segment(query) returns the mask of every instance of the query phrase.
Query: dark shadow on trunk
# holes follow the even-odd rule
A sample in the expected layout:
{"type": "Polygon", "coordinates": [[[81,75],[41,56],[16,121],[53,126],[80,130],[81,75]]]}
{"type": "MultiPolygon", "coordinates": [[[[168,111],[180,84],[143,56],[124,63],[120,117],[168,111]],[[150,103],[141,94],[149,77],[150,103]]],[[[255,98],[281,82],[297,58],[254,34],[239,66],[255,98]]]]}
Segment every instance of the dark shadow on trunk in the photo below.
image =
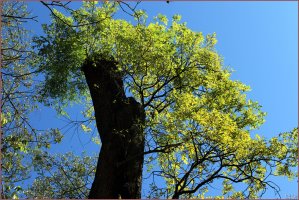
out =
{"type": "Polygon", "coordinates": [[[132,97],[126,97],[124,89],[122,76],[116,72],[116,63],[112,60],[102,59],[99,55],[86,60],[82,67],[90,92],[95,112],[96,123],[100,136],[102,144],[100,152],[94,181],[88,198],[94,199],[105,198],[141,198],[142,171],[144,156],[143,157],[144,145],[144,134],[143,127],[145,119],[145,112],[141,105],[132,97]]]}

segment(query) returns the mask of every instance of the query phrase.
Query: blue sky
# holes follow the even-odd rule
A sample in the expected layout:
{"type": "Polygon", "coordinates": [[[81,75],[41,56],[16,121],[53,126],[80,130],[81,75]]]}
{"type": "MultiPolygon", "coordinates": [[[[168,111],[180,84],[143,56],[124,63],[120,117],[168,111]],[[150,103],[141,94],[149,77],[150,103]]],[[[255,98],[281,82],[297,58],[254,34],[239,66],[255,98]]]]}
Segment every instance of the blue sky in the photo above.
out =
{"type": "MultiPolygon", "coordinates": [[[[182,14],[182,21],[187,22],[188,27],[195,31],[203,32],[204,35],[216,32],[218,41],[216,48],[219,53],[224,57],[224,66],[229,66],[235,70],[232,76],[233,79],[238,80],[250,86],[253,90],[247,94],[249,98],[259,102],[263,106],[262,110],[268,113],[265,124],[258,130],[254,132],[269,138],[274,136],[281,132],[288,131],[297,126],[298,122],[298,11],[298,2],[171,2],[168,4],[165,2],[143,2],[138,7],[146,10],[150,19],[159,13],[165,14],[169,17],[175,14],[182,14]]],[[[54,152],[73,151],[78,154],[83,150],[90,152],[96,152],[100,149],[90,141],[90,136],[80,132],[76,133],[69,131],[66,135],[63,144],[55,147],[54,152]]],[[[61,119],[57,119],[55,111],[48,108],[41,108],[41,110],[33,113],[31,118],[32,122],[41,128],[61,127],[65,124],[61,119]]],[[[297,195],[298,184],[296,180],[290,182],[285,178],[272,178],[281,188],[281,195],[283,199],[288,195],[297,195]]],[[[38,2],[29,2],[29,7],[35,15],[39,16],[40,22],[45,23],[49,20],[49,11],[38,2]]],[[[36,23],[29,26],[36,34],[41,34],[41,29],[40,24],[36,23]]],[[[69,109],[72,113],[72,118],[80,117],[79,106],[69,109]]],[[[262,198],[274,198],[274,191],[270,189],[262,198]]],[[[217,189],[213,190],[210,194],[220,195],[221,187],[217,189]]],[[[121,13],[116,16],[128,19],[128,16],[121,13]]]]}

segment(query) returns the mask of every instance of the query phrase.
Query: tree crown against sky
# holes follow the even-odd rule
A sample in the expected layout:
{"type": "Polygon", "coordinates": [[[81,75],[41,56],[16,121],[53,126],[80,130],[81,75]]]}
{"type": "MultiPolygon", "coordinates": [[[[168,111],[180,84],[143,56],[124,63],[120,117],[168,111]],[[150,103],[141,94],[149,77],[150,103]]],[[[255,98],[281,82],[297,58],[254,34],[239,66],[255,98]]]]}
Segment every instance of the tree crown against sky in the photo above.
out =
{"type": "MultiPolygon", "coordinates": [[[[293,141],[297,141],[297,130],[282,134],[281,138],[273,138],[268,141],[258,136],[250,138],[250,130],[258,128],[262,124],[265,113],[261,112],[258,103],[247,100],[245,94],[250,88],[239,82],[230,80],[230,69],[223,69],[221,57],[217,53],[214,48],[216,42],[215,35],[208,35],[205,39],[201,33],[196,33],[187,28],[186,24],[179,22],[179,16],[174,16],[171,24],[168,26],[166,17],[162,15],[157,16],[157,22],[146,25],[145,20],[145,13],[135,12],[138,25],[133,25],[123,20],[114,20],[111,16],[115,11],[113,4],[106,3],[100,8],[91,3],[87,3],[84,7],[74,12],[71,17],[67,17],[55,10],[52,25],[44,25],[46,36],[40,37],[35,40],[40,49],[41,63],[37,64],[45,74],[45,82],[40,100],[56,105],[58,109],[65,103],[78,100],[81,95],[85,96],[88,105],[90,99],[86,84],[80,68],[86,59],[100,59],[112,60],[117,63],[115,73],[121,76],[128,90],[126,94],[131,95],[141,103],[146,112],[146,122],[145,126],[147,143],[146,149],[150,167],[150,161],[159,165],[161,170],[159,175],[165,178],[167,186],[159,192],[169,197],[175,194],[190,197],[195,193],[203,196],[207,189],[206,184],[217,179],[223,179],[223,193],[232,195],[232,197],[241,197],[243,194],[233,190],[232,183],[239,182],[245,182],[249,187],[245,194],[253,198],[265,188],[274,186],[265,180],[268,174],[273,173],[268,169],[275,168],[277,174],[292,177],[291,167],[296,165],[297,151],[293,141]]],[[[86,111],[88,117],[92,119],[92,107],[88,106],[86,111]]],[[[152,189],[158,193],[158,189],[153,185],[152,189]]]]}
{"type": "Polygon", "coordinates": [[[33,164],[32,159],[52,143],[59,142],[63,136],[56,134],[55,129],[50,129],[42,134],[32,126],[29,117],[30,112],[36,109],[37,105],[35,100],[34,87],[35,83],[33,79],[35,73],[31,67],[34,62],[35,54],[31,47],[30,31],[24,28],[23,24],[33,22],[36,18],[30,16],[26,4],[19,2],[10,2],[5,1],[1,11],[1,19],[2,25],[1,34],[2,38],[1,51],[1,73],[2,77],[1,100],[1,127],[2,133],[1,142],[2,166],[1,164],[2,179],[1,198],[15,198],[21,189],[19,183],[29,178],[33,164]]]}

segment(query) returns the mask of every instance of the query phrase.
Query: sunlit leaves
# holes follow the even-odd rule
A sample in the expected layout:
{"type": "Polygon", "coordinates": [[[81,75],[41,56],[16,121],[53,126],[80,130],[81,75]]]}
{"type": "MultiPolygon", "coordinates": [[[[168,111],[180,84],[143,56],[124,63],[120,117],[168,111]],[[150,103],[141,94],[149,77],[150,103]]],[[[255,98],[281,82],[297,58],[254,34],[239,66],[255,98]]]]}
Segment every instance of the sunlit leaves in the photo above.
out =
{"type": "Polygon", "coordinates": [[[40,153],[36,153],[36,160],[35,165],[37,169],[38,175],[33,184],[33,185],[28,187],[24,192],[25,195],[30,198],[85,198],[88,194],[90,185],[94,175],[96,163],[96,157],[87,156],[84,152],[81,156],[76,156],[70,152],[63,155],[51,155],[44,153],[38,152],[40,153]]]}
{"type": "Polygon", "coordinates": [[[84,132],[90,132],[91,130],[92,129],[83,124],[81,124],[81,127],[84,132]]]}
{"type": "Polygon", "coordinates": [[[41,131],[32,127],[29,119],[29,114],[37,108],[36,100],[38,88],[33,89],[34,81],[33,77],[38,73],[30,68],[39,61],[31,47],[30,38],[30,31],[24,27],[24,22],[34,22],[34,19],[27,10],[26,3],[20,2],[4,1],[1,16],[2,27],[1,31],[1,50],[2,54],[1,61],[2,84],[1,107],[1,130],[3,134],[1,139],[2,167],[2,190],[1,197],[6,198],[18,198],[22,191],[21,182],[30,178],[30,173],[32,169],[32,157],[34,153],[31,151],[35,148],[43,149],[50,147],[50,143],[55,143],[60,141],[61,135],[50,130],[45,131],[43,136],[40,135],[41,131]]]}
{"type": "MultiPolygon", "coordinates": [[[[74,11],[67,17],[55,11],[61,20],[53,17],[52,24],[43,26],[47,37],[36,38],[36,44],[40,51],[40,56],[45,59],[37,68],[42,69],[46,76],[43,87],[45,92],[41,95],[41,100],[45,102],[52,101],[57,104],[79,101],[86,102],[87,97],[86,109],[82,112],[85,117],[93,120],[93,111],[81,67],[86,58],[113,60],[117,63],[117,73],[122,75],[127,95],[131,95],[141,103],[146,112],[147,150],[156,149],[156,160],[151,157],[151,161],[158,163],[161,170],[159,176],[163,177],[166,183],[166,189],[161,189],[154,185],[150,185],[153,191],[150,197],[182,197],[189,198],[197,192],[197,196],[202,197],[207,191],[207,184],[220,179],[223,180],[223,194],[233,198],[256,198],[268,187],[273,187],[265,178],[271,175],[272,168],[276,168],[276,174],[293,177],[291,167],[295,166],[297,156],[297,147],[294,143],[296,137],[294,132],[281,134],[280,138],[273,138],[268,141],[262,137],[251,137],[250,131],[257,129],[263,124],[266,113],[261,110],[261,106],[256,102],[247,99],[246,94],[251,88],[238,81],[230,80],[231,70],[223,66],[223,58],[214,50],[217,42],[215,33],[203,37],[202,33],[191,31],[185,23],[180,23],[180,15],[175,15],[170,23],[164,15],[159,14],[151,24],[146,22],[147,16],[143,10],[136,11],[134,16],[137,21],[134,25],[124,20],[116,20],[111,17],[116,11],[115,4],[107,2],[100,7],[93,3],[85,2],[82,8],[74,11]],[[234,191],[232,184],[241,182],[249,186],[245,192],[234,191]]],[[[92,131],[87,124],[82,124],[81,128],[86,132],[92,131]]],[[[99,143],[95,138],[94,142],[99,143]]]]}
{"type": "Polygon", "coordinates": [[[100,145],[101,143],[100,139],[96,136],[97,137],[93,137],[92,140],[95,144],[100,145]]]}

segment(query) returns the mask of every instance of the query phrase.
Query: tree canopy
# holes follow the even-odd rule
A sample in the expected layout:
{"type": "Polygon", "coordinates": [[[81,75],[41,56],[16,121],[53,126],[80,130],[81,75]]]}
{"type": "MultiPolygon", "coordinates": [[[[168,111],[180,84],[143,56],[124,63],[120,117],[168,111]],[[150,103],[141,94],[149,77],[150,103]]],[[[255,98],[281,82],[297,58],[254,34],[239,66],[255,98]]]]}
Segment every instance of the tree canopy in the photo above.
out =
{"type": "MultiPolygon", "coordinates": [[[[170,21],[166,16],[160,14],[150,23],[144,10],[134,11],[135,22],[112,18],[119,8],[117,3],[105,2],[100,6],[95,2],[84,2],[82,7],[66,15],[53,9],[51,24],[42,26],[46,35],[34,38],[35,47],[39,53],[32,67],[44,75],[44,81],[36,85],[39,93],[36,97],[38,101],[55,107],[61,114],[65,114],[64,108],[71,102],[77,102],[87,105],[83,113],[89,123],[95,120],[90,94],[82,70],[82,66],[86,60],[96,60],[103,59],[117,63],[113,72],[120,75],[124,84],[126,96],[131,96],[141,104],[147,116],[144,125],[145,139],[145,162],[150,175],[162,177],[166,186],[160,189],[153,181],[148,198],[203,198],[211,183],[221,180],[223,186],[222,195],[231,198],[257,198],[269,188],[277,190],[277,186],[267,179],[270,175],[286,176],[292,178],[296,176],[292,168],[297,166],[298,153],[297,140],[297,129],[279,135],[268,140],[258,135],[252,136],[251,131],[259,128],[264,122],[265,114],[258,103],[247,98],[246,94],[251,88],[240,82],[231,79],[231,69],[224,66],[222,57],[217,53],[215,46],[217,42],[215,33],[205,36],[188,28],[186,23],[180,21],[181,17],[175,14],[170,21]],[[247,185],[242,192],[235,188],[236,182],[247,185]]],[[[65,193],[55,192],[59,190],[68,191],[86,184],[69,185],[74,181],[61,185],[53,183],[50,189],[47,185],[67,174],[58,169],[53,176],[42,181],[42,174],[26,194],[31,197],[41,196],[62,198],[65,193]],[[40,193],[43,189],[46,193],[40,193]]],[[[70,173],[74,167],[78,173],[68,174],[76,180],[89,179],[94,170],[88,171],[95,163],[83,157],[83,161],[72,162],[84,164],[70,167],[70,173]]],[[[78,193],[72,193],[68,198],[80,198],[88,193],[77,188],[78,193]]],[[[85,132],[90,130],[87,124],[81,124],[85,132]]],[[[80,159],[69,155],[69,159],[80,159]]],[[[64,162],[63,159],[58,158],[60,164],[64,162]]],[[[51,168],[57,163],[52,161],[51,168]]]]}
{"type": "Polygon", "coordinates": [[[34,82],[32,78],[37,71],[32,71],[31,67],[36,58],[35,54],[31,47],[30,38],[30,31],[23,27],[24,23],[34,22],[36,17],[32,17],[28,11],[25,3],[21,2],[7,2],[1,2],[1,19],[2,25],[1,34],[2,38],[1,43],[1,111],[1,158],[1,171],[2,179],[1,198],[17,198],[23,189],[19,183],[30,178],[30,174],[34,167],[34,157],[48,148],[51,143],[56,143],[60,141],[62,137],[56,129],[38,130],[31,126],[29,114],[38,107],[35,98],[37,97],[34,91],[34,82]]]}

